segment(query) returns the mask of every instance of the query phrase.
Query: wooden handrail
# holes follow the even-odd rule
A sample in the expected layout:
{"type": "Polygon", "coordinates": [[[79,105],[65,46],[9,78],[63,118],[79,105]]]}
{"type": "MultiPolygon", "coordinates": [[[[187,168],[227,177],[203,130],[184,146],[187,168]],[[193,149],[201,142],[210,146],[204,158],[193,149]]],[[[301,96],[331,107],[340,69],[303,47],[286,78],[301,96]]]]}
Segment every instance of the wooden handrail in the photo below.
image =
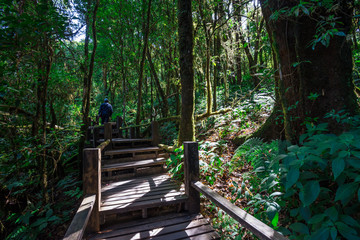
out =
{"type": "Polygon", "coordinates": [[[184,142],[184,165],[185,193],[188,195],[187,208],[190,213],[198,213],[200,210],[200,193],[204,194],[208,198],[237,221],[244,227],[263,240],[288,240],[288,239],[267,225],[233,204],[232,203],[215,192],[208,187],[202,184],[199,180],[199,163],[198,142],[184,142]]]}
{"type": "Polygon", "coordinates": [[[96,195],[85,196],[78,210],[65,234],[63,240],[78,240],[82,239],[89,219],[94,206],[95,205],[96,195]]]}
{"type": "Polygon", "coordinates": [[[102,151],[103,151],[105,147],[109,145],[111,142],[110,138],[109,140],[108,138],[106,141],[101,143],[101,144],[96,147],[97,148],[101,149],[99,150],[102,151]]]}
{"type": "Polygon", "coordinates": [[[250,214],[236,206],[226,199],[199,181],[191,182],[191,186],[204,195],[233,218],[237,221],[244,227],[250,231],[258,237],[263,240],[288,240],[288,239],[264,223],[254,217],[250,214]]]}

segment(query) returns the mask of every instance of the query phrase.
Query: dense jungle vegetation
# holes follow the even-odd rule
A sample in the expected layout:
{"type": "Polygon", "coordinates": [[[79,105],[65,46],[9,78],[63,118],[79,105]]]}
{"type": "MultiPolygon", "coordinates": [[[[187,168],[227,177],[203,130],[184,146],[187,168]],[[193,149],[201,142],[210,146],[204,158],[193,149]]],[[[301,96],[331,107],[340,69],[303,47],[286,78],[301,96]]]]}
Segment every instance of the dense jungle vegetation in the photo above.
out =
{"type": "MultiPolygon", "coordinates": [[[[159,121],[163,144],[173,146],[175,150],[168,162],[168,168],[175,178],[182,178],[182,141],[199,141],[201,172],[201,180],[225,197],[291,239],[360,239],[360,124],[359,105],[360,82],[359,19],[359,1],[335,0],[140,0],[116,1],[112,0],[0,0],[0,200],[0,239],[62,239],[82,197],[81,180],[81,151],[87,143],[85,135],[91,119],[95,119],[101,103],[108,97],[114,109],[113,120],[118,116],[123,118],[126,126],[145,124],[155,120],[159,121]]],[[[202,203],[202,212],[225,239],[254,239],[252,235],[241,228],[234,220],[204,199],[202,203]]]]}

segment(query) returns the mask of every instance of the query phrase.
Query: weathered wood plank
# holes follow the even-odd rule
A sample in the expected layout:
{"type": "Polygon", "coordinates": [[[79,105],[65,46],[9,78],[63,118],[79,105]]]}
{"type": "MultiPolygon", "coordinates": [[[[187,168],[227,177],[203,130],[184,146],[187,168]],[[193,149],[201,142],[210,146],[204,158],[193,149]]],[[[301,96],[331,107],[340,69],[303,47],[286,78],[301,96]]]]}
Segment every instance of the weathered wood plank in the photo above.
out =
{"type": "Polygon", "coordinates": [[[102,187],[102,192],[106,192],[109,190],[115,189],[119,189],[126,188],[126,189],[135,188],[136,186],[147,185],[151,185],[155,186],[161,183],[162,182],[174,182],[166,175],[158,175],[158,177],[156,178],[152,178],[148,177],[144,178],[137,178],[126,180],[119,181],[117,182],[111,183],[102,187]]]}
{"type": "Polygon", "coordinates": [[[110,171],[119,170],[130,168],[135,168],[149,166],[162,164],[166,163],[166,159],[164,158],[157,158],[155,159],[140,160],[138,161],[128,162],[112,164],[107,164],[102,167],[102,172],[110,171]]]}
{"type": "Polygon", "coordinates": [[[160,199],[150,200],[141,202],[137,202],[128,204],[124,204],[115,206],[102,207],[100,210],[100,214],[105,214],[120,213],[133,211],[138,210],[145,208],[149,208],[158,207],[174,204],[180,203],[185,201],[189,198],[185,195],[178,195],[180,196],[171,197],[160,199]]]}
{"type": "Polygon", "coordinates": [[[136,148],[122,149],[107,151],[106,150],[105,155],[117,155],[129,153],[133,153],[148,152],[156,152],[160,150],[160,148],[158,147],[146,147],[142,148],[136,148]]]}
{"type": "Polygon", "coordinates": [[[111,142],[111,140],[109,139],[104,142],[102,142],[99,146],[95,147],[100,149],[100,151],[101,151],[105,149],[105,147],[107,147],[111,142]]]}
{"type": "Polygon", "coordinates": [[[152,138],[152,144],[153,146],[157,146],[160,142],[159,125],[157,121],[153,121],[151,122],[152,138]]]}
{"type": "Polygon", "coordinates": [[[199,180],[199,164],[198,143],[196,142],[184,142],[184,170],[185,188],[186,194],[189,198],[187,204],[188,211],[192,214],[196,214],[200,212],[200,194],[191,186],[191,182],[199,180]]]}
{"type": "Polygon", "coordinates": [[[169,180],[170,178],[170,176],[166,174],[159,174],[157,175],[149,176],[138,178],[126,180],[118,181],[120,182],[116,182],[109,184],[104,185],[106,186],[102,186],[102,191],[106,191],[106,190],[115,188],[116,187],[126,186],[127,187],[132,184],[138,185],[138,184],[146,182],[152,182],[169,180]]]}
{"type": "Polygon", "coordinates": [[[185,189],[184,188],[177,190],[172,189],[174,188],[164,188],[160,189],[156,189],[156,191],[143,192],[137,193],[131,192],[126,195],[125,194],[117,195],[112,195],[102,199],[103,204],[105,202],[123,200],[129,200],[130,198],[134,199],[141,198],[145,193],[147,197],[155,195],[168,194],[173,194],[181,192],[183,195],[185,191],[185,189]]]}
{"type": "Polygon", "coordinates": [[[289,240],[278,232],[273,229],[243,210],[233,204],[229,201],[218,194],[205,185],[198,181],[196,182],[192,182],[192,186],[197,190],[203,194],[223,210],[237,221],[244,227],[250,231],[258,237],[263,240],[289,240]]]}
{"type": "Polygon", "coordinates": [[[89,219],[95,203],[96,197],[96,195],[92,195],[85,197],[82,202],[67,231],[63,239],[64,240],[77,240],[82,239],[82,237],[84,233],[89,219]]]}
{"type": "Polygon", "coordinates": [[[172,190],[168,189],[168,191],[153,192],[149,192],[142,195],[136,196],[129,196],[126,198],[116,197],[109,199],[103,200],[102,203],[102,208],[107,207],[119,205],[131,204],[141,202],[150,201],[148,200],[164,199],[177,196],[184,195],[184,191],[175,191],[169,192],[172,190]]]}
{"type": "Polygon", "coordinates": [[[88,226],[89,231],[100,231],[99,213],[101,196],[101,152],[99,148],[87,148],[83,150],[83,191],[85,195],[89,195],[96,194],[96,200],[94,208],[89,221],[88,226]]]}
{"type": "Polygon", "coordinates": [[[152,139],[130,139],[118,138],[114,138],[112,139],[113,143],[126,143],[139,142],[137,143],[141,142],[145,142],[147,143],[152,142],[152,139]]]}
{"type": "Polygon", "coordinates": [[[102,239],[118,237],[123,237],[127,235],[131,235],[132,236],[137,233],[144,232],[157,232],[153,230],[160,229],[167,229],[164,231],[156,231],[162,235],[175,231],[179,230],[181,231],[188,228],[192,228],[197,226],[208,225],[208,222],[204,219],[202,215],[187,215],[183,214],[171,214],[159,217],[157,217],[135,221],[130,222],[113,226],[106,229],[101,233],[90,239],[102,239]],[[168,228],[171,227],[172,229],[168,228]]]}

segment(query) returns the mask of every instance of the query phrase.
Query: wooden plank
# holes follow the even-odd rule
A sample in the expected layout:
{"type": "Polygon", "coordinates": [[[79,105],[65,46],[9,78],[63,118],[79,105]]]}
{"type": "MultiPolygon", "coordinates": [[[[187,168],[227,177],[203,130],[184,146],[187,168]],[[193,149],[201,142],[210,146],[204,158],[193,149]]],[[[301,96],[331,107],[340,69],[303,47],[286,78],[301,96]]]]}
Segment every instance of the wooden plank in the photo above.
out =
{"type": "Polygon", "coordinates": [[[152,200],[145,201],[128,204],[124,204],[116,206],[101,207],[100,212],[102,214],[107,214],[120,213],[133,211],[138,210],[140,210],[144,208],[148,208],[159,207],[174,204],[180,203],[185,201],[189,198],[185,195],[180,195],[178,196],[165,198],[152,200]]]}
{"type": "Polygon", "coordinates": [[[149,182],[153,183],[153,182],[170,180],[170,176],[166,174],[159,174],[157,175],[149,176],[138,178],[120,181],[105,185],[106,186],[102,186],[102,191],[106,191],[106,190],[115,188],[116,187],[126,186],[127,187],[132,184],[135,185],[137,185],[141,183],[148,182],[149,184],[149,182]]]}
{"type": "Polygon", "coordinates": [[[137,187],[150,186],[156,187],[157,186],[163,183],[165,183],[174,184],[174,183],[171,179],[167,178],[162,178],[164,179],[154,179],[143,181],[132,181],[124,180],[127,182],[116,182],[112,184],[105,186],[102,187],[102,191],[103,193],[108,192],[114,190],[122,190],[133,189],[137,187]]]}
{"type": "Polygon", "coordinates": [[[112,138],[112,123],[108,122],[109,123],[105,123],[104,126],[104,139],[106,140],[110,139],[111,142],[112,138]]]}
{"type": "Polygon", "coordinates": [[[100,151],[101,151],[105,149],[105,147],[107,147],[111,142],[111,140],[109,139],[104,142],[102,142],[99,146],[95,147],[100,149],[100,151]]]}
{"type": "Polygon", "coordinates": [[[64,240],[75,240],[82,239],[84,232],[95,203],[96,197],[96,195],[92,195],[85,197],[82,202],[67,231],[63,239],[64,240]]]}
{"type": "Polygon", "coordinates": [[[263,240],[289,240],[285,237],[278,232],[273,229],[243,210],[236,206],[232,204],[232,203],[215,192],[208,187],[202,184],[202,183],[198,181],[191,184],[197,190],[203,194],[213,202],[237,221],[244,227],[250,231],[258,237],[263,240]]]}
{"type": "MultiPolygon", "coordinates": [[[[190,237],[205,233],[214,232],[212,228],[205,219],[191,220],[191,219],[184,222],[180,222],[172,225],[167,224],[167,222],[163,222],[155,224],[153,228],[151,224],[139,227],[126,231],[122,230],[122,231],[113,232],[111,238],[115,238],[118,240],[129,240],[127,239],[135,240],[146,239],[169,240],[184,239],[184,238],[188,239],[190,237]]],[[[106,237],[101,236],[105,239],[106,237]]]]}
{"type": "MultiPolygon", "coordinates": [[[[155,240],[170,240],[168,239],[174,240],[187,239],[191,239],[196,236],[201,235],[206,238],[202,238],[203,240],[208,239],[219,239],[219,237],[215,232],[213,228],[209,225],[194,226],[190,229],[191,225],[182,231],[175,232],[160,236],[156,236],[150,239],[155,240]],[[215,236],[217,235],[218,237],[213,238],[215,234],[215,236]]],[[[160,233],[164,232],[166,231],[160,231],[162,232],[160,233]]]]}
{"type": "Polygon", "coordinates": [[[140,142],[152,142],[152,139],[129,139],[119,138],[115,138],[111,141],[113,141],[113,143],[125,143],[140,142]]]}
{"type": "Polygon", "coordinates": [[[153,146],[157,146],[160,142],[159,125],[157,121],[153,121],[151,122],[152,138],[152,144],[153,146]]]}
{"type": "MultiPolygon", "coordinates": [[[[90,239],[109,238],[118,236],[122,236],[133,233],[137,233],[143,231],[149,231],[158,228],[176,225],[185,223],[189,224],[193,221],[204,220],[203,216],[199,214],[200,215],[176,214],[171,214],[163,216],[150,218],[151,219],[145,219],[138,221],[134,221],[122,224],[119,224],[107,229],[101,233],[90,239]]],[[[204,223],[207,224],[207,222],[204,223]]]]}
{"type": "Polygon", "coordinates": [[[189,198],[187,204],[187,208],[190,214],[196,214],[200,212],[200,194],[191,186],[191,182],[199,180],[199,163],[198,142],[184,142],[184,169],[185,191],[189,198]]]}
{"type": "Polygon", "coordinates": [[[164,191],[162,192],[158,192],[150,194],[146,193],[144,195],[136,196],[129,196],[126,198],[117,198],[107,199],[104,201],[102,201],[102,208],[119,205],[123,205],[132,204],[140,202],[143,202],[151,200],[162,199],[179,196],[181,195],[185,195],[184,191],[171,191],[173,192],[168,191],[164,191]]]}
{"type": "Polygon", "coordinates": [[[116,155],[130,153],[148,152],[156,152],[160,150],[160,148],[158,147],[145,147],[143,148],[134,148],[122,149],[107,151],[106,150],[105,155],[116,155]]]}
{"type": "Polygon", "coordinates": [[[147,166],[157,165],[166,163],[166,159],[164,158],[158,158],[154,159],[150,159],[137,161],[128,162],[113,164],[108,164],[103,166],[102,168],[102,172],[110,171],[119,170],[130,168],[144,167],[147,166]]]}
{"type": "Polygon", "coordinates": [[[116,194],[114,191],[114,194],[105,196],[102,197],[102,202],[112,199],[125,199],[131,197],[137,197],[145,195],[143,194],[151,195],[155,195],[159,192],[171,192],[178,191],[183,192],[186,190],[183,188],[179,188],[181,189],[176,188],[176,189],[172,186],[166,186],[164,187],[160,187],[150,191],[151,190],[146,189],[146,191],[139,189],[135,191],[123,192],[120,194],[116,194]]]}
{"type": "Polygon", "coordinates": [[[219,235],[216,231],[211,231],[213,232],[209,232],[202,234],[201,234],[194,236],[189,237],[190,240],[206,240],[204,239],[211,240],[220,240],[220,236],[219,235]]]}
{"type": "Polygon", "coordinates": [[[96,200],[95,204],[94,209],[90,217],[88,225],[88,231],[99,231],[100,229],[99,214],[101,194],[101,152],[99,148],[85,148],[83,151],[83,191],[85,195],[89,195],[96,194],[96,200]]]}
{"type": "Polygon", "coordinates": [[[149,184],[147,183],[133,187],[116,188],[110,189],[107,190],[102,192],[102,195],[103,197],[116,194],[119,195],[119,194],[132,193],[142,192],[149,191],[161,188],[168,188],[179,189],[180,187],[181,186],[177,184],[170,181],[165,181],[167,182],[149,184]]]}
{"type": "MultiPolygon", "coordinates": [[[[112,158],[107,158],[109,159],[104,158],[103,161],[104,164],[112,164],[126,162],[139,160],[143,160],[155,158],[166,157],[166,154],[164,153],[155,152],[151,153],[144,153],[138,154],[134,156],[120,156],[115,158],[113,154],[112,158]]],[[[106,157],[112,157],[110,156],[103,156],[106,157]]]]}
{"type": "MultiPolygon", "coordinates": [[[[183,212],[181,213],[170,213],[165,215],[157,216],[145,219],[138,219],[126,222],[118,223],[117,224],[106,227],[99,232],[99,234],[108,233],[115,231],[122,230],[126,230],[126,229],[135,227],[140,226],[146,224],[164,221],[168,222],[173,220],[174,219],[180,219],[185,216],[190,217],[194,217],[192,218],[197,219],[195,215],[191,215],[191,216],[187,213],[183,212]]],[[[201,214],[200,216],[199,214],[199,218],[202,218],[201,214]]]]}

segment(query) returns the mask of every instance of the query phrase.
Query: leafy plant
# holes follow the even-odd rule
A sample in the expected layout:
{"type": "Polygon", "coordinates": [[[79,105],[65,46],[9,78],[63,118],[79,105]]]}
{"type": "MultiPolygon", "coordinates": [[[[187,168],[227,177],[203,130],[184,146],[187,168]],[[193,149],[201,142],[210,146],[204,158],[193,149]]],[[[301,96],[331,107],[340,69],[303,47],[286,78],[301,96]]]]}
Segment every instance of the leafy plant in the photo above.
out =
{"type": "Polygon", "coordinates": [[[174,154],[171,154],[169,159],[167,161],[167,166],[169,173],[171,173],[173,178],[178,180],[181,181],[184,179],[184,172],[183,167],[184,163],[183,160],[184,156],[184,152],[183,145],[182,146],[174,150],[174,154]]]}

